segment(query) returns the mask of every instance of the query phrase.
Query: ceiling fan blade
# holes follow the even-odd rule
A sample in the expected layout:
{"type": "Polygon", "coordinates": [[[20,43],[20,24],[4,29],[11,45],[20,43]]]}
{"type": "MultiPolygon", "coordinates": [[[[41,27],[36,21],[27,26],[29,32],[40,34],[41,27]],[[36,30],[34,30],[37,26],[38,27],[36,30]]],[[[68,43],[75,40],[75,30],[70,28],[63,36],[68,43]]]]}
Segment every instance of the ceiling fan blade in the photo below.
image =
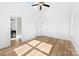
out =
{"type": "Polygon", "coordinates": [[[40,6],[40,10],[42,10],[42,6],[40,6]]]}
{"type": "Polygon", "coordinates": [[[50,5],[44,4],[43,5],[43,6],[50,7],[50,5]]]}
{"type": "Polygon", "coordinates": [[[35,4],[31,6],[36,6],[40,4],[35,4]]]}

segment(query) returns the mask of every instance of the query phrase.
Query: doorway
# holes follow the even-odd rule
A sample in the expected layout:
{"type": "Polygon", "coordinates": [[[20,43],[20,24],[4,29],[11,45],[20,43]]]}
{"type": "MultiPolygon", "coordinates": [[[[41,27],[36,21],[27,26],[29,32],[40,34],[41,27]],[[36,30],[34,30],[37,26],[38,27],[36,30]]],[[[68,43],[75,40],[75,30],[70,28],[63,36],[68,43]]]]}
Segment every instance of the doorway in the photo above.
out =
{"type": "Polygon", "coordinates": [[[17,42],[21,41],[22,38],[21,34],[22,22],[21,17],[17,17],[11,16],[10,19],[10,32],[11,44],[15,44],[17,42]]]}

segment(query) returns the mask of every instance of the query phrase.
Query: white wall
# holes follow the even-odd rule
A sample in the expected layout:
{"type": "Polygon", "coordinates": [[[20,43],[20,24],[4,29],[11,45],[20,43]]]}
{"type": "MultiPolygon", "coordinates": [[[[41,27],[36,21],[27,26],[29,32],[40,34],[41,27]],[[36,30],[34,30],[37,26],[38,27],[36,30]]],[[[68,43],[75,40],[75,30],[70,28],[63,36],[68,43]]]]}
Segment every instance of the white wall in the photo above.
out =
{"type": "Polygon", "coordinates": [[[70,20],[71,15],[70,17],[73,6],[73,3],[64,3],[59,2],[55,3],[50,3],[50,8],[46,8],[44,11],[43,18],[42,17],[43,21],[43,28],[42,26],[43,30],[42,33],[43,31],[43,35],[47,35],[48,36],[60,38],[65,39],[70,39],[71,35],[70,37],[70,22],[71,18],[70,20]]]}
{"type": "MultiPolygon", "coordinates": [[[[9,34],[11,34],[7,31],[9,31],[9,21],[7,16],[4,16],[7,14],[3,15],[2,12],[0,12],[0,48],[6,47],[10,45],[10,40],[9,42],[10,38],[9,34]]],[[[0,10],[1,10],[1,9],[0,8],[0,10]]]]}
{"type": "Polygon", "coordinates": [[[74,45],[74,47],[75,47],[78,54],[79,54],[79,3],[75,3],[75,5],[73,9],[73,13],[72,17],[73,15],[72,22],[73,20],[72,27],[72,38],[73,40],[72,41],[74,45]]]}
{"type": "Polygon", "coordinates": [[[36,22],[38,18],[39,20],[38,16],[39,18],[38,13],[40,13],[31,7],[32,6],[27,5],[27,3],[19,2],[20,3],[14,2],[15,3],[9,2],[11,3],[7,2],[9,3],[4,2],[3,4],[1,1],[0,6],[0,48],[6,47],[10,45],[10,31],[9,33],[10,29],[10,18],[8,17],[13,16],[17,16],[22,18],[22,40],[23,38],[22,42],[23,41],[36,37],[35,34],[36,36],[36,22]]]}
{"type": "Polygon", "coordinates": [[[8,4],[7,2],[8,6],[9,10],[8,8],[9,12],[9,16],[10,15],[18,16],[22,18],[22,41],[23,41],[36,37],[35,34],[36,36],[36,21],[38,18],[38,11],[34,10],[31,6],[27,5],[27,3],[10,3],[8,4]]]}
{"type": "Polygon", "coordinates": [[[8,11],[5,9],[8,9],[1,4],[0,5],[0,48],[2,48],[6,47],[10,45],[10,34],[9,30],[10,32],[10,28],[9,25],[10,27],[9,21],[10,23],[9,17],[6,11],[8,11]]]}

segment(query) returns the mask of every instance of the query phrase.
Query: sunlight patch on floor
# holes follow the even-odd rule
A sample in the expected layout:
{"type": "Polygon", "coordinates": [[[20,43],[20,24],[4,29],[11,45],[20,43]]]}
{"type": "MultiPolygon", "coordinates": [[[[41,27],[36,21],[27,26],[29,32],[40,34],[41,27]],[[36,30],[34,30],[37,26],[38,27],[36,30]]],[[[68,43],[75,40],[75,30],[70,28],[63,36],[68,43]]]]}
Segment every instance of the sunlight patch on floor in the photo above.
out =
{"type": "Polygon", "coordinates": [[[36,48],[48,54],[49,54],[52,47],[52,45],[50,44],[45,43],[43,42],[44,43],[39,44],[36,48]]]}
{"type": "Polygon", "coordinates": [[[14,50],[18,56],[20,56],[28,52],[29,50],[29,53],[25,56],[46,56],[46,54],[49,54],[51,50],[52,46],[51,44],[45,43],[37,40],[33,40],[29,42],[28,43],[23,45],[19,47],[14,49],[14,50]],[[33,49],[31,52],[30,49],[33,49]],[[31,47],[32,45],[34,47],[31,47]],[[31,46],[29,46],[30,44],[31,46]],[[37,46],[36,47],[36,45],[37,45],[37,46]],[[45,53],[45,54],[44,55],[44,53],[45,53]]]}
{"type": "Polygon", "coordinates": [[[41,41],[35,40],[31,40],[33,41],[28,42],[29,45],[34,46],[38,45],[41,41]]]}
{"type": "Polygon", "coordinates": [[[29,53],[25,56],[45,56],[47,55],[35,49],[33,50],[29,53]]]}
{"type": "Polygon", "coordinates": [[[28,46],[30,45],[25,44],[19,47],[14,49],[14,50],[18,56],[21,56],[22,55],[31,49],[33,47],[28,46]]]}

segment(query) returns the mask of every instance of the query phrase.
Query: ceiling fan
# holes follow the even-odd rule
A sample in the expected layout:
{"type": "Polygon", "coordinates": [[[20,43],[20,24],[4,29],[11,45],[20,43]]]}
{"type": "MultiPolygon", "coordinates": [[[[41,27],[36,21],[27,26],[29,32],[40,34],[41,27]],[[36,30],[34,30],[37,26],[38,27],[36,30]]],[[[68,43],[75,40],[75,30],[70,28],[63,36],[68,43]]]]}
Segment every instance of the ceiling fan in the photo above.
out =
{"type": "Polygon", "coordinates": [[[39,10],[42,10],[42,6],[49,7],[51,6],[47,4],[44,3],[46,2],[38,2],[38,4],[34,4],[31,6],[38,6],[39,4],[39,10]]]}

